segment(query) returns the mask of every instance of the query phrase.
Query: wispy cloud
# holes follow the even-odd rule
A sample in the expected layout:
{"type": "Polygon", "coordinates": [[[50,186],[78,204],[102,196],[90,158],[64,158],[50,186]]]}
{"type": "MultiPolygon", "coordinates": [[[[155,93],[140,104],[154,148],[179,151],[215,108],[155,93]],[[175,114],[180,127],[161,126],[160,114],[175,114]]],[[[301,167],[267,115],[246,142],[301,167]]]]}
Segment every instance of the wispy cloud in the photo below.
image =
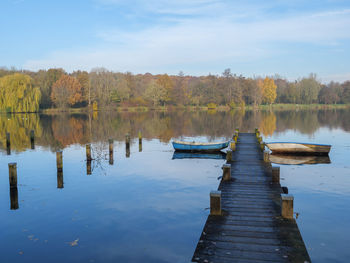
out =
{"type": "MultiPolygon", "coordinates": [[[[350,9],[344,9],[316,12],[292,13],[282,17],[266,15],[266,8],[272,8],[268,4],[264,7],[247,3],[246,7],[255,6],[245,11],[242,5],[235,7],[224,1],[207,0],[175,1],[149,1],[133,0],[135,6],[152,14],[165,14],[170,13],[178,17],[160,16],[159,20],[169,19],[170,23],[155,22],[139,29],[127,30],[122,27],[101,29],[95,34],[99,41],[99,46],[81,48],[68,51],[57,51],[46,57],[27,61],[24,66],[31,69],[48,68],[54,66],[64,67],[68,70],[83,68],[87,70],[96,66],[102,66],[119,71],[147,72],[160,73],[164,72],[176,73],[180,70],[194,74],[201,74],[216,70],[220,64],[222,70],[225,66],[238,67],[242,63],[254,64],[258,61],[273,59],[279,58],[280,62],[275,65],[276,74],[283,65],[283,61],[289,59],[290,46],[302,44],[331,47],[336,46],[350,39],[350,9]],[[246,19],[252,14],[256,14],[255,19],[246,19]]],[[[123,1],[115,0],[95,0],[106,5],[119,5],[123,1]]],[[[249,72],[253,74],[262,72],[249,72]]],[[[309,72],[315,70],[311,68],[309,72]]]]}

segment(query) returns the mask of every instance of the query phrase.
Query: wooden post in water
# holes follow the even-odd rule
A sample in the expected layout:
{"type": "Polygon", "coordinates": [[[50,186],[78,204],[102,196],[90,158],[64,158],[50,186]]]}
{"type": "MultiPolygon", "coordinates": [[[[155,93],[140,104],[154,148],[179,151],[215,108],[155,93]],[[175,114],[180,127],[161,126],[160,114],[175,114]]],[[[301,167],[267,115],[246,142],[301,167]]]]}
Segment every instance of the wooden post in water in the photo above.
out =
{"type": "Polygon", "coordinates": [[[228,150],[226,153],[226,161],[228,162],[232,162],[232,150],[228,150]]]}
{"type": "Polygon", "coordinates": [[[30,133],[30,137],[31,149],[35,149],[35,134],[34,130],[31,130],[30,133]]]}
{"type": "Polygon", "coordinates": [[[63,188],[63,152],[61,151],[57,151],[56,153],[56,157],[57,175],[57,188],[63,188]]]}
{"type": "Polygon", "coordinates": [[[282,201],[281,208],[281,214],[283,218],[289,219],[293,219],[293,204],[294,198],[292,195],[282,194],[281,195],[281,203],[282,201]]]}
{"type": "Polygon", "coordinates": [[[91,161],[92,160],[91,153],[91,144],[87,144],[86,147],[86,159],[87,161],[91,161]]]}
{"type": "Polygon", "coordinates": [[[109,164],[112,165],[113,165],[114,161],[113,155],[114,151],[113,149],[114,143],[113,139],[110,139],[108,140],[109,144],[109,164]]]}
{"type": "Polygon", "coordinates": [[[91,175],[92,173],[91,164],[91,160],[87,160],[86,162],[87,166],[87,175],[91,175]]]}
{"type": "Polygon", "coordinates": [[[9,170],[9,176],[10,194],[10,208],[11,210],[15,210],[18,209],[19,205],[18,204],[18,198],[17,179],[17,163],[10,163],[8,164],[9,170]]]}
{"type": "Polygon", "coordinates": [[[126,148],[126,156],[127,158],[130,157],[130,135],[128,134],[127,133],[125,138],[126,148]]]}
{"type": "Polygon", "coordinates": [[[10,133],[7,132],[6,135],[6,143],[7,155],[10,155],[11,153],[11,146],[10,133]]]}
{"type": "Polygon", "coordinates": [[[280,183],[280,167],[272,167],[272,183],[280,183]]]}
{"type": "Polygon", "coordinates": [[[10,163],[8,164],[9,172],[9,178],[10,188],[17,188],[17,163],[10,163]]]}
{"type": "Polygon", "coordinates": [[[222,214],[221,207],[221,191],[211,191],[210,194],[210,215],[220,215],[222,214]]]}
{"type": "Polygon", "coordinates": [[[14,188],[10,188],[10,209],[13,210],[17,210],[19,208],[18,199],[18,188],[16,187],[12,187],[14,188]]]}
{"type": "Polygon", "coordinates": [[[269,152],[268,151],[264,151],[263,154],[263,158],[264,162],[270,162],[269,157],[269,152]]]}
{"type": "Polygon", "coordinates": [[[57,188],[61,189],[64,188],[63,177],[63,172],[64,171],[60,170],[61,171],[57,170],[57,188]]]}
{"type": "Polygon", "coordinates": [[[230,149],[233,151],[237,150],[236,149],[236,144],[233,140],[231,143],[230,141],[230,149]]]}
{"type": "Polygon", "coordinates": [[[142,152],[142,134],[140,130],[138,134],[139,140],[139,152],[142,152]]]}
{"type": "Polygon", "coordinates": [[[224,181],[227,181],[231,179],[231,165],[229,164],[223,164],[222,169],[223,169],[223,173],[222,178],[224,181]]]}
{"type": "Polygon", "coordinates": [[[56,154],[56,159],[57,171],[62,171],[63,169],[63,152],[61,151],[57,151],[56,154]]]}

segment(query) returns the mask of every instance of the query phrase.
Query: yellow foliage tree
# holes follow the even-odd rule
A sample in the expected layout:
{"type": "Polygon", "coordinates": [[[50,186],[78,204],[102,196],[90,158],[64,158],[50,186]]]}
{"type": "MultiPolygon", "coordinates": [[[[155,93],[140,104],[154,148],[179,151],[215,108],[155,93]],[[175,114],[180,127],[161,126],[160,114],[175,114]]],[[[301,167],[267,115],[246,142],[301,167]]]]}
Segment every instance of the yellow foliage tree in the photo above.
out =
{"type": "MultiPolygon", "coordinates": [[[[272,104],[276,99],[277,95],[276,88],[277,90],[277,87],[274,82],[274,80],[267,77],[266,77],[263,82],[262,85],[263,101],[268,104],[272,104]]],[[[261,83],[257,85],[261,85],[261,83]]]]}
{"type": "Polygon", "coordinates": [[[39,109],[39,105],[41,97],[41,93],[39,88],[33,86],[33,79],[29,76],[24,74],[16,73],[14,74],[5,76],[0,79],[0,111],[13,112],[37,112],[39,109]]]}

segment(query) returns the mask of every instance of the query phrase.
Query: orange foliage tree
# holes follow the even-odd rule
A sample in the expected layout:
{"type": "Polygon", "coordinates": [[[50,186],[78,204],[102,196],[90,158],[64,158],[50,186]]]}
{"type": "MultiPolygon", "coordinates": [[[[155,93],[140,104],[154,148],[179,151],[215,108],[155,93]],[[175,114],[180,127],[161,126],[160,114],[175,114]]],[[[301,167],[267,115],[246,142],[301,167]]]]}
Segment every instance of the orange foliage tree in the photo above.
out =
{"type": "Polygon", "coordinates": [[[83,101],[82,87],[79,81],[74,77],[73,77],[66,75],[62,75],[53,85],[52,87],[51,98],[55,105],[59,108],[67,108],[68,106],[72,106],[78,103],[83,101]]]}

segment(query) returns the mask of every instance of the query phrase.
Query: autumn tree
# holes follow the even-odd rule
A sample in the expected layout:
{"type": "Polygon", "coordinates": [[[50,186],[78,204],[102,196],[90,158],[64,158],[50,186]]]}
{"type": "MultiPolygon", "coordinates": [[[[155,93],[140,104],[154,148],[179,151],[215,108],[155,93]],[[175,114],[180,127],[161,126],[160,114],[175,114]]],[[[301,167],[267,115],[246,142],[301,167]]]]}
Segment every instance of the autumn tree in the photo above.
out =
{"type": "Polygon", "coordinates": [[[88,104],[90,106],[92,102],[91,97],[92,97],[91,90],[91,83],[90,78],[88,72],[79,70],[72,73],[72,76],[76,77],[76,78],[79,82],[82,88],[82,93],[83,101],[86,101],[88,104]]]}
{"type": "Polygon", "coordinates": [[[39,109],[39,107],[41,96],[40,88],[34,87],[33,79],[30,76],[18,73],[13,74],[5,76],[0,78],[0,110],[10,112],[37,112],[39,109]]]}
{"type": "Polygon", "coordinates": [[[62,75],[59,80],[58,80],[53,84],[52,89],[51,98],[55,105],[59,108],[64,109],[68,107],[69,106],[73,106],[78,103],[83,101],[82,88],[82,87],[78,80],[74,77],[67,75],[62,75]]]}
{"type": "Polygon", "coordinates": [[[277,87],[275,84],[273,79],[266,77],[263,82],[262,87],[262,89],[263,101],[268,104],[272,104],[275,100],[277,96],[277,95],[276,91],[277,87]]]}
{"type": "Polygon", "coordinates": [[[158,84],[158,81],[151,81],[148,86],[146,90],[144,95],[146,99],[147,99],[153,103],[153,106],[158,106],[160,102],[166,101],[167,91],[165,87],[158,84]]]}
{"type": "Polygon", "coordinates": [[[35,83],[40,89],[42,96],[40,106],[42,108],[48,108],[52,106],[51,95],[52,89],[52,85],[66,72],[62,69],[58,68],[53,68],[46,71],[47,70],[39,70],[35,75],[34,77],[35,83]]]}
{"type": "Polygon", "coordinates": [[[171,100],[171,96],[173,91],[173,87],[174,85],[172,81],[168,75],[166,74],[162,75],[157,79],[157,84],[165,93],[162,99],[163,104],[165,105],[165,103],[170,101],[171,100]]]}

